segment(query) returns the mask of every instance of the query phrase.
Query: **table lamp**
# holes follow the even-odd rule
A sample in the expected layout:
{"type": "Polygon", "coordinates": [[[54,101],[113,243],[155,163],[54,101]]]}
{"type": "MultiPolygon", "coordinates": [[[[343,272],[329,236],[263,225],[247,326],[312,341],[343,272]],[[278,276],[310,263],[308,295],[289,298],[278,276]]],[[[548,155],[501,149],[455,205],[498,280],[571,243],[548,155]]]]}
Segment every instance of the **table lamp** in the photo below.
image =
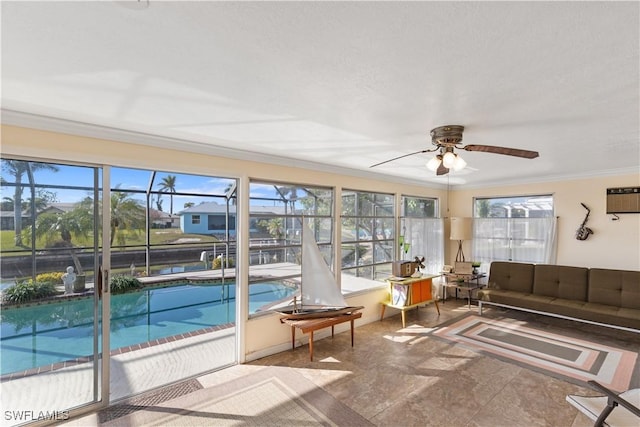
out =
{"type": "Polygon", "coordinates": [[[456,262],[465,262],[465,257],[463,252],[462,245],[463,240],[470,240],[472,237],[472,218],[453,217],[450,219],[451,225],[451,231],[450,240],[458,240],[458,249],[456,257],[456,262]]]}

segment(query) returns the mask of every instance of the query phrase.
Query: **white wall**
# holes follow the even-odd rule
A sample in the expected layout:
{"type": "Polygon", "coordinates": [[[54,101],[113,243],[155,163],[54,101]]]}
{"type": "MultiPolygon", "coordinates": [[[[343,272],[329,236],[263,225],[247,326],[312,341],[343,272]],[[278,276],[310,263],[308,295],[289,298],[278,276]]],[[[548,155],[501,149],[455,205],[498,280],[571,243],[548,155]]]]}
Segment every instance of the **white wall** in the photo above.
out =
{"type": "MultiPolygon", "coordinates": [[[[457,216],[472,216],[473,197],[488,197],[545,194],[553,194],[556,214],[559,218],[558,225],[558,258],[557,263],[562,265],[635,270],[640,270],[640,214],[620,214],[618,221],[612,221],[613,216],[606,214],[606,188],[640,186],[640,174],[579,179],[554,182],[454,191],[451,195],[451,210],[457,216]],[[575,238],[576,231],[582,223],[587,212],[579,203],[584,203],[591,211],[587,224],[594,232],[587,240],[580,241],[575,238]]],[[[450,259],[455,259],[456,246],[449,249],[450,259]]],[[[466,242],[464,254],[471,254],[470,242],[466,242]]]]}

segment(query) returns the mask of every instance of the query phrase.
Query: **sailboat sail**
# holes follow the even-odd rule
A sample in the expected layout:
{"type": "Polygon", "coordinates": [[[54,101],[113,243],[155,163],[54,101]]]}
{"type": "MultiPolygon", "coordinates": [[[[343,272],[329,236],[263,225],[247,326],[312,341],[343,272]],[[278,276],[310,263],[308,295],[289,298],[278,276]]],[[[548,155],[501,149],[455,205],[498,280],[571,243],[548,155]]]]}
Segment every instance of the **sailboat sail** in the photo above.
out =
{"type": "Polygon", "coordinates": [[[321,253],[313,236],[312,232],[307,223],[303,220],[302,235],[302,260],[301,303],[299,307],[296,303],[292,309],[279,310],[279,313],[290,319],[300,319],[318,317],[328,317],[356,311],[364,307],[352,307],[348,306],[339,288],[334,276],[321,253]]]}
{"type": "Polygon", "coordinates": [[[302,249],[302,283],[301,296],[303,306],[345,307],[347,304],[337,284],[334,276],[325,261],[317,245],[312,232],[307,223],[303,220],[302,249]]]}

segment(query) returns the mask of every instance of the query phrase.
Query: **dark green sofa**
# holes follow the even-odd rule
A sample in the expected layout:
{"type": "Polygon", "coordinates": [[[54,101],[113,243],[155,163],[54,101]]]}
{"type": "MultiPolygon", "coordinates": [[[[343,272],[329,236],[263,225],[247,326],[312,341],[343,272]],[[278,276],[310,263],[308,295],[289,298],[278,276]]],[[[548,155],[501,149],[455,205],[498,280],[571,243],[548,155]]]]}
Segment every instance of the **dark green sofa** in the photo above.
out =
{"type": "Polygon", "coordinates": [[[479,311],[482,316],[482,306],[487,304],[500,306],[586,322],[640,333],[640,272],[636,271],[537,264],[510,262],[492,262],[490,269],[487,288],[478,291],[479,311]]]}

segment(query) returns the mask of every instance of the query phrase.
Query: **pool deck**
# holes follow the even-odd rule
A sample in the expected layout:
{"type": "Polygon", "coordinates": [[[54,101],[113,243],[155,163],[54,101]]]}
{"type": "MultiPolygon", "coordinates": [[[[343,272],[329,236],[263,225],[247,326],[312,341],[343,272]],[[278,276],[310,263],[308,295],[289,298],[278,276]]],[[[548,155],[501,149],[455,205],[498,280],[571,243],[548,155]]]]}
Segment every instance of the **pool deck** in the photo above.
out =
{"type": "MultiPolygon", "coordinates": [[[[197,375],[209,370],[217,369],[235,364],[236,327],[202,334],[112,356],[110,366],[111,380],[110,385],[112,402],[197,375]]],[[[3,409],[14,411],[61,411],[69,407],[77,407],[93,400],[93,363],[86,363],[1,383],[1,402],[3,409]]],[[[16,425],[10,420],[2,419],[1,426],[16,425]]]]}

